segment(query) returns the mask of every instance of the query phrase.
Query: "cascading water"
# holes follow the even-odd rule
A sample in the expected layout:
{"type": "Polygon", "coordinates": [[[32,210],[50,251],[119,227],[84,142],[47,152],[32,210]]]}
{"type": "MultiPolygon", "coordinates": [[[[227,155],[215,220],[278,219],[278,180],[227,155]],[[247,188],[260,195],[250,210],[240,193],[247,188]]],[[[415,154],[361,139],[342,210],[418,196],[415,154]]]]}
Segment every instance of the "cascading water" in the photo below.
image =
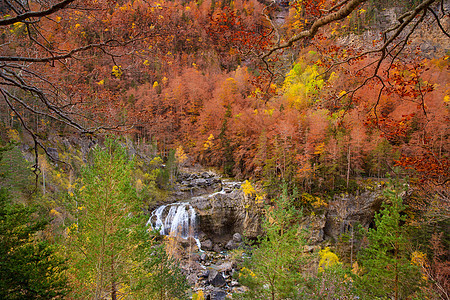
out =
{"type": "Polygon", "coordinates": [[[159,230],[161,235],[169,235],[179,237],[185,239],[194,238],[199,249],[202,247],[198,238],[196,213],[194,208],[188,203],[180,203],[174,203],[167,205],[162,205],[153,211],[147,223],[149,225],[154,229],[159,230]]]}

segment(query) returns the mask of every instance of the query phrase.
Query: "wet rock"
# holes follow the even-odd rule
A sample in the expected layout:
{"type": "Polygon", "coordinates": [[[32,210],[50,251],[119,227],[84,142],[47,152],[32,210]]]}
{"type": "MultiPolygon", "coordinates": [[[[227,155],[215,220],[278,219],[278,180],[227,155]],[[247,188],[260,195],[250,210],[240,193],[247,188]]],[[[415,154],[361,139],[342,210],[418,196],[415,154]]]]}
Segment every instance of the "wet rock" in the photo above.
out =
{"type": "Polygon", "coordinates": [[[226,249],[231,250],[237,249],[239,246],[240,245],[233,240],[230,240],[225,246],[226,249]]]}
{"type": "Polygon", "coordinates": [[[213,249],[213,245],[212,241],[208,239],[209,240],[202,241],[201,243],[201,247],[203,250],[207,250],[209,251],[213,249]]]}
{"type": "Polygon", "coordinates": [[[198,247],[196,241],[193,237],[189,237],[186,239],[180,239],[179,243],[183,248],[191,250],[189,251],[191,252],[198,251],[198,247]]]}
{"type": "Polygon", "coordinates": [[[242,237],[240,233],[237,233],[233,234],[233,241],[237,243],[238,243],[242,242],[242,237]]]}
{"type": "Polygon", "coordinates": [[[225,300],[226,298],[227,293],[225,291],[219,290],[213,290],[210,295],[210,299],[213,300],[225,300]]]}
{"type": "Polygon", "coordinates": [[[228,272],[232,271],[232,269],[233,265],[231,261],[228,261],[224,262],[216,267],[217,271],[222,272],[228,272]]]}
{"type": "Polygon", "coordinates": [[[201,253],[200,258],[201,261],[206,261],[208,258],[208,254],[206,252],[202,252],[204,253],[201,253]]]}
{"type": "Polygon", "coordinates": [[[234,287],[239,286],[239,282],[235,280],[232,280],[230,285],[232,286],[230,287],[234,287]]]}
{"type": "Polygon", "coordinates": [[[213,251],[219,253],[223,251],[222,247],[218,244],[215,244],[213,248],[213,251]]]}
{"type": "Polygon", "coordinates": [[[209,276],[210,271],[211,270],[208,269],[204,270],[202,273],[201,271],[200,277],[203,278],[208,278],[209,276]]]}
{"type": "Polygon", "coordinates": [[[214,269],[210,269],[209,272],[208,279],[208,283],[216,287],[221,287],[225,285],[226,283],[226,281],[222,274],[218,271],[214,269]]]}

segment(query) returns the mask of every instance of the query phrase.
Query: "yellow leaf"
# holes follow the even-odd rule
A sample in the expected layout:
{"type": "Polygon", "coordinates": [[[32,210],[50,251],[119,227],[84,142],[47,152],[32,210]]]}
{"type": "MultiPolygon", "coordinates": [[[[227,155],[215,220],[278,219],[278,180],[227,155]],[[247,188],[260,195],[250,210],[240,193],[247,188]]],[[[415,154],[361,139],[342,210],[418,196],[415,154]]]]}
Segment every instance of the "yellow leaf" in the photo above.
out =
{"type": "Polygon", "coordinates": [[[50,215],[51,215],[56,217],[60,215],[60,214],[57,210],[53,209],[50,210],[50,215]]]}
{"type": "Polygon", "coordinates": [[[242,189],[245,195],[252,195],[256,193],[256,191],[252,185],[247,179],[242,185],[242,189]]]}
{"type": "Polygon", "coordinates": [[[206,150],[210,150],[214,144],[213,142],[214,138],[213,134],[210,134],[210,135],[205,143],[204,142],[203,149],[206,150]]]}
{"type": "Polygon", "coordinates": [[[323,153],[324,152],[325,144],[323,141],[322,143],[321,143],[315,147],[315,151],[314,154],[319,155],[323,153]]]}
{"type": "Polygon", "coordinates": [[[112,69],[112,76],[113,74],[116,78],[120,78],[122,76],[123,72],[121,68],[121,66],[114,65],[112,69]]]}
{"type": "Polygon", "coordinates": [[[336,264],[340,264],[339,259],[337,255],[330,251],[329,247],[327,247],[319,251],[320,260],[319,263],[319,272],[323,272],[324,270],[325,269],[336,264]]]}

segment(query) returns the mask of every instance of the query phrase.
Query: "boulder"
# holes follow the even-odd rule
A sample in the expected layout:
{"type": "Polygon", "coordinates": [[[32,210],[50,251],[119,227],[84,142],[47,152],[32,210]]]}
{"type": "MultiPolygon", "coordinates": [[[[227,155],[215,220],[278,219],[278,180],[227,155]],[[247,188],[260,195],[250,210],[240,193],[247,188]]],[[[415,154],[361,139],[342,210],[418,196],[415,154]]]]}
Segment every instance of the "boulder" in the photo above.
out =
{"type": "Polygon", "coordinates": [[[218,245],[220,244],[215,244],[213,248],[213,251],[219,253],[223,251],[222,247],[220,246],[218,245]]]}
{"type": "Polygon", "coordinates": [[[230,287],[235,287],[240,285],[238,281],[236,280],[232,280],[230,285],[232,286],[230,287]]]}
{"type": "Polygon", "coordinates": [[[198,246],[196,241],[193,237],[189,237],[186,239],[179,238],[179,242],[181,246],[185,249],[189,249],[191,252],[196,251],[198,250],[198,246]]]}
{"type": "Polygon", "coordinates": [[[198,179],[196,179],[193,184],[199,187],[204,188],[208,186],[207,181],[206,179],[200,178],[198,179]]]}
{"type": "Polygon", "coordinates": [[[240,233],[237,233],[233,234],[233,241],[237,243],[238,243],[242,242],[242,237],[240,233]]]}
{"type": "Polygon", "coordinates": [[[207,278],[209,277],[209,273],[210,273],[209,269],[204,270],[202,273],[201,271],[200,277],[203,278],[207,278]]]}
{"type": "Polygon", "coordinates": [[[233,240],[230,240],[230,242],[229,240],[225,246],[226,249],[231,250],[237,249],[239,247],[239,243],[237,243],[233,240]]]}
{"type": "Polygon", "coordinates": [[[202,172],[201,175],[201,177],[205,178],[209,178],[213,177],[213,175],[207,172],[202,172]]]}
{"type": "Polygon", "coordinates": [[[201,244],[201,248],[204,250],[208,250],[208,251],[212,250],[213,246],[213,244],[211,240],[209,238],[208,240],[202,241],[201,244]]]}
{"type": "Polygon", "coordinates": [[[210,295],[210,299],[213,300],[225,300],[226,298],[227,293],[225,291],[219,290],[213,290],[210,295]]]}
{"type": "Polygon", "coordinates": [[[201,254],[197,253],[189,253],[189,257],[191,261],[193,261],[197,262],[201,261],[201,254]]]}
{"type": "Polygon", "coordinates": [[[222,274],[218,271],[214,269],[210,269],[209,272],[208,279],[208,283],[216,287],[221,287],[225,285],[226,283],[226,281],[222,274]]]}
{"type": "Polygon", "coordinates": [[[231,261],[227,261],[217,266],[216,267],[215,269],[220,272],[231,272],[233,268],[233,263],[231,261]]]}
{"type": "Polygon", "coordinates": [[[206,252],[202,252],[204,253],[201,253],[200,258],[201,261],[206,261],[208,258],[208,256],[206,252]]]}

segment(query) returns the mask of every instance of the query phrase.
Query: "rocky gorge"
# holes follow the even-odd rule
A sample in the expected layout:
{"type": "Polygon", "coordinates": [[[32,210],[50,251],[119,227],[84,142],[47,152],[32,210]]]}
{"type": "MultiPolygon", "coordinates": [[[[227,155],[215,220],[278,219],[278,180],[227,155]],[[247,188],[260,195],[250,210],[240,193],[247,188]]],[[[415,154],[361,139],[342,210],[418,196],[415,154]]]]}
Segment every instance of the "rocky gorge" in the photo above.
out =
{"type": "MultiPolygon", "coordinates": [[[[251,206],[245,205],[247,200],[242,188],[242,182],[225,179],[213,172],[202,170],[193,172],[188,170],[179,174],[170,202],[153,208],[148,224],[161,230],[161,234],[174,236],[177,243],[176,250],[183,272],[194,291],[202,290],[206,299],[225,299],[227,295],[245,290],[245,287],[240,285],[235,276],[239,270],[238,262],[242,260],[245,255],[245,248],[250,246],[242,240],[254,240],[263,233],[261,226],[261,218],[263,214],[263,207],[256,205],[251,206]]],[[[305,252],[314,252],[321,248],[322,243],[328,244],[338,241],[341,235],[350,232],[355,224],[360,224],[365,227],[371,226],[375,212],[379,210],[382,201],[381,194],[382,187],[374,184],[370,189],[352,194],[343,194],[335,195],[329,202],[326,208],[319,213],[305,214],[301,224],[309,233],[308,244],[305,248],[305,252]]]]}

